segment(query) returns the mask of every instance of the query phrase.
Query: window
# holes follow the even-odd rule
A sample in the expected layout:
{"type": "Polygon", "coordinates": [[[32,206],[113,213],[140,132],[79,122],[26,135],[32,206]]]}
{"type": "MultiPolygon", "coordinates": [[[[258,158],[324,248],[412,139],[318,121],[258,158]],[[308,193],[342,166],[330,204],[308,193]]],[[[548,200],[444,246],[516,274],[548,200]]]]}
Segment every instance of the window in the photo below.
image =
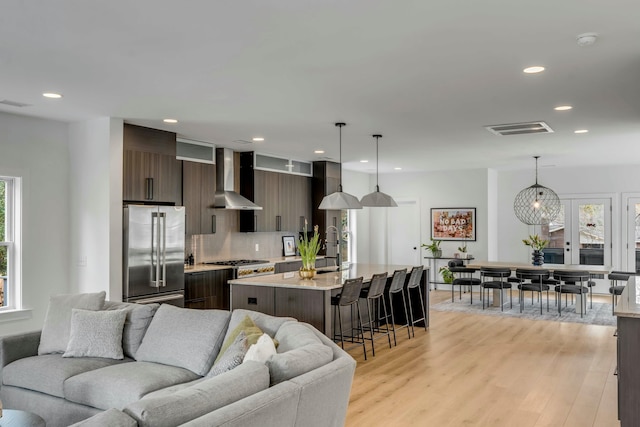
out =
{"type": "Polygon", "coordinates": [[[19,198],[17,197],[18,185],[18,178],[0,176],[0,311],[11,309],[20,308],[18,264],[17,244],[16,240],[19,235],[17,224],[17,217],[19,198]]]}

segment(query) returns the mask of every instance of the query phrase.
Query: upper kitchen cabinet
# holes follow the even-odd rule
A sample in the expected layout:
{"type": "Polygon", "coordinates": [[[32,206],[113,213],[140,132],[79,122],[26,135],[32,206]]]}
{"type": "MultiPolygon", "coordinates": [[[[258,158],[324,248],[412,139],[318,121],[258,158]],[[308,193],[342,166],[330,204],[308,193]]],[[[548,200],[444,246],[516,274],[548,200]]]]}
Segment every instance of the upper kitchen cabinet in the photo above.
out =
{"type": "MultiPolygon", "coordinates": [[[[314,225],[318,225],[321,234],[330,227],[340,228],[341,210],[320,210],[318,207],[325,196],[337,191],[340,183],[340,163],[324,161],[317,161],[313,163],[313,186],[312,195],[313,212],[312,216],[314,225]]],[[[335,257],[337,254],[337,242],[338,238],[336,229],[326,232],[327,244],[320,250],[320,254],[330,257],[335,257]]]]}
{"type": "Polygon", "coordinates": [[[264,208],[260,211],[240,211],[240,231],[244,232],[267,231],[285,231],[295,233],[301,231],[304,224],[304,219],[311,220],[311,177],[301,174],[306,172],[311,173],[311,165],[303,162],[298,162],[291,168],[293,161],[255,154],[251,152],[240,153],[240,194],[264,208]],[[290,173],[289,169],[299,170],[295,173],[290,173]]]}
{"type": "Polygon", "coordinates": [[[183,161],[183,187],[182,191],[183,195],[183,199],[182,203],[185,207],[186,218],[185,231],[187,235],[206,234],[211,234],[216,232],[216,220],[214,208],[216,183],[215,169],[215,165],[206,163],[183,161]]]}
{"type": "Polygon", "coordinates": [[[127,124],[125,124],[123,142],[123,201],[162,203],[172,203],[179,206],[182,202],[182,162],[176,159],[176,133],[169,132],[127,124]]]}

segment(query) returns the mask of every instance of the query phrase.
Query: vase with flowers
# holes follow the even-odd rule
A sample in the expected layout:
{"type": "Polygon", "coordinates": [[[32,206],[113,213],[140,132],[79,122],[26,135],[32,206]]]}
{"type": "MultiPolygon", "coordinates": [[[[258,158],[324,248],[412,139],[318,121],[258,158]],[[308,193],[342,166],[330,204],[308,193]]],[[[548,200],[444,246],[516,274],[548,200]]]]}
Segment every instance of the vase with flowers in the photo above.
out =
{"type": "Polygon", "coordinates": [[[313,234],[310,239],[307,233],[307,222],[306,219],[302,235],[299,240],[298,248],[302,262],[302,266],[299,271],[299,275],[304,279],[311,279],[315,276],[316,272],[315,266],[316,262],[316,257],[319,251],[321,244],[318,231],[318,226],[315,224],[313,234]]]}
{"type": "Polygon", "coordinates": [[[521,240],[526,246],[530,246],[533,250],[532,257],[532,264],[535,266],[542,266],[544,262],[544,253],[541,251],[549,244],[549,240],[544,239],[536,234],[535,235],[531,235],[526,239],[521,240]]]}

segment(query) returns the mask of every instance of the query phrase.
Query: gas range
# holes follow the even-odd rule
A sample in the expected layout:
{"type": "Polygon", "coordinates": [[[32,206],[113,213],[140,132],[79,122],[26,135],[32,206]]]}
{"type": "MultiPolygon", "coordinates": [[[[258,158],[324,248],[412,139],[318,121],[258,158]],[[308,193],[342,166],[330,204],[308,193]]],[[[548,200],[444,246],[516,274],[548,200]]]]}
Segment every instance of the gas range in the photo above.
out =
{"type": "Polygon", "coordinates": [[[230,266],[234,271],[234,278],[244,278],[262,275],[275,274],[275,263],[269,261],[263,260],[237,259],[235,260],[212,261],[204,263],[209,265],[230,266]]]}

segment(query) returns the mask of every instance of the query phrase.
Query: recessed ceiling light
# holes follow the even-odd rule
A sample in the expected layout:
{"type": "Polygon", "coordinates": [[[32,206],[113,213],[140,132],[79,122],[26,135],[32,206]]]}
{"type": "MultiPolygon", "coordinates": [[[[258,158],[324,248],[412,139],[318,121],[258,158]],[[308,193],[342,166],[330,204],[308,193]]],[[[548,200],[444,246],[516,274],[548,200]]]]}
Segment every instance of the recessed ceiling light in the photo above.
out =
{"type": "Polygon", "coordinates": [[[573,107],[569,105],[562,105],[554,108],[554,110],[559,111],[564,111],[571,110],[573,107]]]}
{"type": "Polygon", "coordinates": [[[582,134],[587,133],[590,131],[586,129],[578,129],[580,130],[575,130],[574,133],[577,134],[582,134]]]}
{"type": "Polygon", "coordinates": [[[368,160],[360,160],[360,163],[368,163],[368,160]]]}
{"type": "Polygon", "coordinates": [[[174,124],[178,122],[179,121],[175,119],[171,119],[167,118],[168,119],[164,119],[163,122],[167,123],[174,124]]]}
{"type": "Polygon", "coordinates": [[[265,140],[264,137],[255,137],[251,139],[253,140],[252,141],[256,142],[260,142],[265,140]]]}
{"type": "Polygon", "coordinates": [[[400,167],[395,167],[394,170],[402,170],[402,168],[400,167]]]}
{"type": "Polygon", "coordinates": [[[545,70],[545,67],[541,66],[530,66],[532,67],[528,67],[523,70],[524,73],[531,74],[539,73],[545,70]]]}
{"type": "Polygon", "coordinates": [[[41,94],[45,97],[53,99],[58,99],[62,98],[62,95],[57,93],[48,92],[46,93],[41,94]]]}
{"type": "Polygon", "coordinates": [[[314,153],[317,154],[323,154],[326,152],[323,150],[315,150],[314,153]]]}

